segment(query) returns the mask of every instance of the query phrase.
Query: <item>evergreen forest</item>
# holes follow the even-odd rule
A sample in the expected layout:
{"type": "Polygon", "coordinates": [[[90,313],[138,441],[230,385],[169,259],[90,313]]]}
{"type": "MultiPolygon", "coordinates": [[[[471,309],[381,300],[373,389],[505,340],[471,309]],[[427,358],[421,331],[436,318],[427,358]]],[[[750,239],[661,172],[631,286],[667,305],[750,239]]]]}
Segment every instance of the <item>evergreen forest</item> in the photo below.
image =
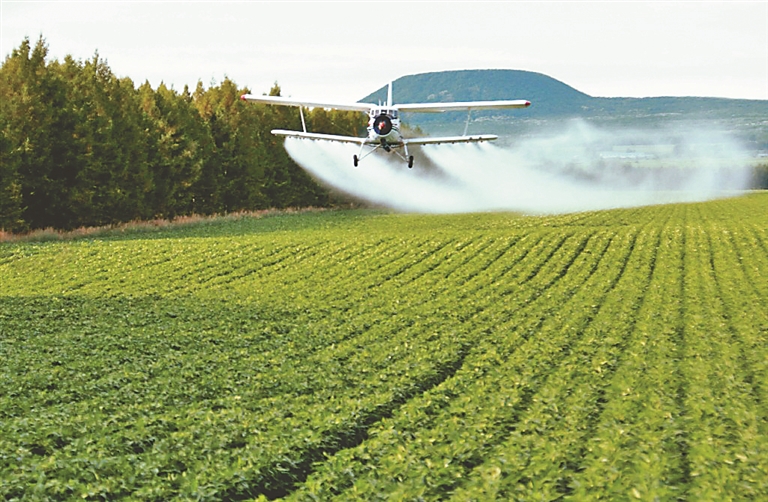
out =
{"type": "MultiPolygon", "coordinates": [[[[325,188],[319,185],[291,160],[282,146],[282,140],[269,133],[275,127],[301,128],[300,118],[295,109],[257,105],[239,100],[240,95],[251,92],[228,78],[207,88],[199,80],[194,90],[176,90],[161,83],[154,90],[148,82],[137,86],[129,77],[118,78],[97,51],[90,60],[77,60],[68,54],[62,62],[49,57],[48,45],[42,36],[34,43],[27,38],[4,59],[0,72],[0,229],[16,233],[41,228],[71,229],[86,226],[103,226],[129,221],[197,214],[205,215],[248,210],[302,206],[327,206],[339,201],[325,188]]],[[[365,130],[365,117],[358,113],[315,109],[305,114],[308,127],[317,132],[360,134],[365,130]]],[[[276,82],[269,95],[280,95],[280,88],[276,82]]]]}

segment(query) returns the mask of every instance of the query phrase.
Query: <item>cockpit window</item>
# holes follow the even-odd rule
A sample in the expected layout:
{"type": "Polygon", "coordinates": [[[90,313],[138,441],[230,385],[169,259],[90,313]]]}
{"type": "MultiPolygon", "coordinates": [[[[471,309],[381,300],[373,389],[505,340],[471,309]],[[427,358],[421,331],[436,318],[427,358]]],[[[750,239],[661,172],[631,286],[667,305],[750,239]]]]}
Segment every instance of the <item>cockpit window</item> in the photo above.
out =
{"type": "Polygon", "coordinates": [[[394,109],[380,109],[373,112],[372,111],[371,117],[373,117],[377,116],[381,114],[387,115],[393,119],[397,119],[398,117],[398,110],[394,109]]]}

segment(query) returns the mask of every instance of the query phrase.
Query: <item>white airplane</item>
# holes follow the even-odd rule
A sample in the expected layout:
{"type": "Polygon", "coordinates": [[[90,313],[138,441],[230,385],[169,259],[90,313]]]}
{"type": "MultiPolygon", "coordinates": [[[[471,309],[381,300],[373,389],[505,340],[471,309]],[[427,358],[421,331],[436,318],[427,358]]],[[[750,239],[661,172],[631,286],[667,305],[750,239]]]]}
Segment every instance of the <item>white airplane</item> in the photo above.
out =
{"type": "Polygon", "coordinates": [[[422,103],[394,105],[392,98],[392,82],[389,83],[387,101],[385,105],[358,103],[335,104],[311,101],[300,101],[289,98],[270,96],[256,96],[248,93],[241,96],[241,100],[274,105],[298,106],[301,116],[303,131],[277,129],[270,131],[275,135],[308,139],[344,142],[360,145],[360,153],[353,156],[353,163],[356,168],[359,162],[376,150],[381,148],[387,152],[394,152],[408,163],[409,168],[413,166],[413,156],[408,153],[408,145],[491,141],[499,137],[495,135],[467,135],[471,111],[476,110],[523,108],[530,106],[531,102],[523,100],[509,100],[433,103],[422,103]],[[400,131],[400,112],[420,112],[427,113],[465,110],[468,112],[466,125],[462,136],[410,138],[404,138],[400,131]],[[332,109],[367,112],[369,116],[368,136],[363,138],[351,136],[324,134],[307,132],[302,107],[332,109]],[[364,147],[370,147],[369,151],[363,155],[364,147]],[[404,155],[399,152],[400,147],[404,150],[404,155]]]}

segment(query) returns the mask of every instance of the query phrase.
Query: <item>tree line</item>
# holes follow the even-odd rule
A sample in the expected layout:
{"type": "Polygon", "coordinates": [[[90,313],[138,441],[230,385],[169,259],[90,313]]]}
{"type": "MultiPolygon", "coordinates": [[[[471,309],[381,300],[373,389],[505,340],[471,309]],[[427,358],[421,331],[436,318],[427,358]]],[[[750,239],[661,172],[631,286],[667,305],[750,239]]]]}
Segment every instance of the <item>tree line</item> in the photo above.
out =
{"type": "MultiPolygon", "coordinates": [[[[61,62],[49,59],[47,42],[41,36],[34,45],[27,37],[4,61],[0,70],[0,229],[17,232],[40,228],[70,229],[85,226],[99,226],[140,219],[167,218],[191,214],[210,214],[275,207],[326,206],[338,201],[323,187],[319,185],[288,157],[281,140],[269,133],[275,127],[300,129],[300,118],[296,110],[242,102],[239,97],[250,90],[239,87],[229,78],[206,89],[200,81],[192,92],[186,85],[181,93],[161,83],[155,90],[146,82],[138,87],[128,77],[118,78],[97,52],[90,60],[80,61],[68,55],[61,62]]],[[[305,114],[307,126],[318,132],[360,135],[365,130],[365,117],[358,113],[315,109],[305,114]]],[[[268,94],[279,95],[281,90],[276,83],[268,94]]]]}

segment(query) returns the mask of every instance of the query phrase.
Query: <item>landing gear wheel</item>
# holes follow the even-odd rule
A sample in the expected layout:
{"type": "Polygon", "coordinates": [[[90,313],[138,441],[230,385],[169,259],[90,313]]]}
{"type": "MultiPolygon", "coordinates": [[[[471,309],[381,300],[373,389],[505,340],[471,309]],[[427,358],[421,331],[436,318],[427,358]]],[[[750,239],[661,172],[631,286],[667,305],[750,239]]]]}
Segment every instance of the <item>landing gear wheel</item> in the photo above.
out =
{"type": "Polygon", "coordinates": [[[354,167],[358,167],[359,160],[357,155],[353,155],[353,163],[354,167]]]}
{"type": "Polygon", "coordinates": [[[413,167],[414,159],[414,157],[413,156],[409,156],[408,159],[408,167],[411,168],[413,167]]]}

